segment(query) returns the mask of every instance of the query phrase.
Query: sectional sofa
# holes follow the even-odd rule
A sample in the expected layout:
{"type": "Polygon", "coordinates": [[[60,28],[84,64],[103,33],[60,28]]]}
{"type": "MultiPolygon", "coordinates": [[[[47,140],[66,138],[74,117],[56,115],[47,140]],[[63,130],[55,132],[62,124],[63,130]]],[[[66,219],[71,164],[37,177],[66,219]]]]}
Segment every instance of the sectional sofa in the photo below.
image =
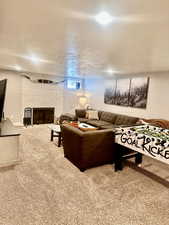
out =
{"type": "Polygon", "coordinates": [[[60,119],[60,123],[61,123],[65,120],[76,121],[84,122],[99,128],[100,129],[111,129],[120,126],[126,126],[136,124],[136,123],[139,119],[140,118],[130,116],[113,113],[104,111],[98,111],[98,119],[92,118],[86,118],[87,113],[86,113],[87,111],[83,109],[76,109],[75,111],[75,115],[69,114],[65,114],[61,115],[60,119]]]}
{"type": "Polygon", "coordinates": [[[77,167],[82,171],[87,169],[93,167],[114,162],[115,158],[114,130],[117,126],[123,126],[134,125],[139,119],[135,117],[131,117],[103,111],[98,111],[98,119],[91,119],[86,118],[86,110],[75,110],[75,115],[67,114],[61,115],[60,120],[60,124],[65,120],[77,120],[81,122],[85,122],[98,128],[98,130],[92,131],[88,131],[84,132],[79,129],[68,124],[62,124],[61,128],[63,140],[64,154],[67,159],[68,159],[77,167]]]}

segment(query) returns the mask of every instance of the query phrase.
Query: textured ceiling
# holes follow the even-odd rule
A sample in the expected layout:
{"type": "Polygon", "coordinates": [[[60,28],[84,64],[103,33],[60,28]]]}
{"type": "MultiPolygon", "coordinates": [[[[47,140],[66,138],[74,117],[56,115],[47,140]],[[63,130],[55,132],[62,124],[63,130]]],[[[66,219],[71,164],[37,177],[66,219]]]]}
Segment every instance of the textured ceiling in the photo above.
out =
{"type": "Polygon", "coordinates": [[[0,68],[11,69],[17,64],[25,71],[48,74],[52,74],[58,76],[87,76],[106,75],[107,68],[124,73],[131,73],[149,71],[164,71],[169,70],[169,0],[100,0],[49,0],[45,1],[41,0],[0,0],[0,68]],[[101,11],[106,11],[114,17],[113,23],[104,27],[95,22],[94,16],[101,11]],[[30,55],[34,55],[41,59],[36,65],[29,60],[30,55]]]}

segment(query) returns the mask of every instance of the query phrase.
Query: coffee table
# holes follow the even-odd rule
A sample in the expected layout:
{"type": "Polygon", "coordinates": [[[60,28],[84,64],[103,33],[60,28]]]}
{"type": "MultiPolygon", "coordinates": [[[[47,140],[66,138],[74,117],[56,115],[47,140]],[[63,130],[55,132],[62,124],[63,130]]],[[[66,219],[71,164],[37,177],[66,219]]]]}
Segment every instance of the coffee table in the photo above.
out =
{"type": "Polygon", "coordinates": [[[52,125],[48,125],[48,127],[51,131],[51,140],[52,142],[54,137],[58,137],[58,147],[62,146],[61,145],[61,141],[62,139],[61,134],[61,130],[60,125],[50,124],[52,125]]]}

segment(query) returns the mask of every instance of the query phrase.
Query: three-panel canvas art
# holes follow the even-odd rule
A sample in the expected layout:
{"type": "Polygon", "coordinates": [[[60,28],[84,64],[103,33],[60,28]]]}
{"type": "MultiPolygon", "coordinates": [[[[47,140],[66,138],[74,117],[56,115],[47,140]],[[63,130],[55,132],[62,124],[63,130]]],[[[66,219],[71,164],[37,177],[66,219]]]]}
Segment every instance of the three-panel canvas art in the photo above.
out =
{"type": "Polygon", "coordinates": [[[119,79],[115,79],[110,81],[106,83],[106,87],[104,95],[104,102],[107,104],[111,104],[115,105],[132,107],[139,108],[146,108],[147,103],[147,99],[149,83],[149,78],[145,77],[137,77],[135,78],[119,79]]]}

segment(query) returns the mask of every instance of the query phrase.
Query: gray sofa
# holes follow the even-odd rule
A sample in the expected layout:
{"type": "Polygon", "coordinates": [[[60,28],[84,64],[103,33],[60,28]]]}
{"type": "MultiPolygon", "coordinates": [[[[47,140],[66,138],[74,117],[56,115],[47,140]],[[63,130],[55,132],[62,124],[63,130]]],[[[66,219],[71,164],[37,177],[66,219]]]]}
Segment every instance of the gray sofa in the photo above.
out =
{"type": "Polygon", "coordinates": [[[60,119],[60,123],[61,123],[65,120],[70,120],[70,121],[74,120],[76,121],[85,122],[89,124],[99,128],[100,129],[110,129],[115,128],[119,126],[124,126],[133,125],[137,122],[139,118],[130,116],[113,113],[104,111],[98,111],[98,120],[94,119],[87,119],[86,116],[86,110],[82,109],[76,109],[75,111],[75,115],[69,114],[67,114],[61,115],[60,119]]]}

